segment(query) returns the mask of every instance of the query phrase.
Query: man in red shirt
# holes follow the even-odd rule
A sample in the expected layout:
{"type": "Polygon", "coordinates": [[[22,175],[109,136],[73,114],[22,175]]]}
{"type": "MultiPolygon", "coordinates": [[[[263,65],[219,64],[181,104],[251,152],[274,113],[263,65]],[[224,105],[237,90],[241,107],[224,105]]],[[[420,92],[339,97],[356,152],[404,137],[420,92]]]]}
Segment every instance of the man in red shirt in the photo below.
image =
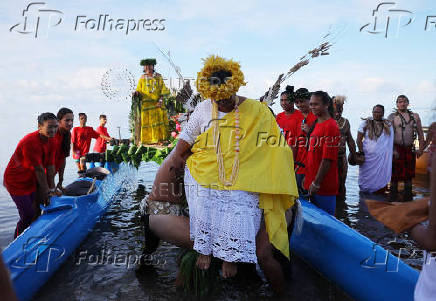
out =
{"type": "Polygon", "coordinates": [[[5,171],[3,183],[10,194],[17,207],[20,216],[14,236],[15,238],[28,227],[39,212],[39,202],[43,202],[47,206],[50,196],[55,193],[54,176],[55,153],[53,136],[54,137],[58,128],[58,123],[55,115],[51,113],[43,113],[38,118],[38,130],[27,135],[19,142],[15,151],[11,158],[5,171]]]}
{"type": "Polygon", "coordinates": [[[84,171],[86,168],[85,156],[89,151],[92,138],[96,139],[100,137],[110,142],[111,138],[104,135],[102,135],[95,131],[92,127],[86,126],[87,119],[87,115],[84,113],[79,113],[79,117],[80,127],[74,127],[72,133],[71,141],[73,146],[73,159],[76,161],[79,171],[84,171]]]}
{"type": "Polygon", "coordinates": [[[297,107],[303,115],[303,119],[300,124],[298,128],[297,137],[295,161],[296,165],[295,167],[297,184],[299,188],[300,194],[307,194],[303,190],[302,184],[304,177],[306,173],[306,167],[307,163],[306,161],[308,145],[308,140],[307,136],[310,130],[314,128],[314,123],[317,118],[310,109],[309,103],[311,95],[307,88],[301,88],[296,90],[295,95],[295,103],[297,107]]]}
{"type": "MultiPolygon", "coordinates": [[[[99,153],[103,153],[106,151],[107,145],[107,141],[104,139],[100,137],[99,138],[98,137],[94,146],[93,151],[99,153]]],[[[105,126],[107,122],[107,120],[106,115],[100,115],[99,119],[100,121],[100,125],[101,126],[97,127],[96,132],[100,134],[105,136],[110,137],[105,126]]]]}
{"type": "Polygon", "coordinates": [[[66,157],[70,156],[71,146],[71,131],[73,127],[73,123],[74,119],[73,111],[67,108],[62,108],[57,112],[57,117],[59,125],[58,130],[54,138],[55,144],[56,153],[55,158],[55,173],[58,174],[58,183],[56,186],[56,188],[63,192],[64,191],[63,184],[64,173],[66,162],[66,157]]]}
{"type": "Polygon", "coordinates": [[[318,91],[312,94],[310,101],[310,107],[312,111],[317,117],[317,121],[313,130],[309,137],[309,147],[307,155],[307,161],[306,176],[304,180],[304,187],[312,198],[313,203],[320,208],[332,215],[335,215],[336,197],[338,190],[338,171],[337,167],[338,153],[338,149],[340,145],[341,137],[336,121],[332,118],[333,114],[333,106],[332,101],[326,92],[318,91]]]}
{"type": "Polygon", "coordinates": [[[304,118],[300,111],[294,108],[294,97],[293,86],[287,86],[285,91],[281,93],[280,103],[284,111],[277,115],[276,120],[279,126],[283,131],[287,142],[290,146],[293,152],[295,160],[296,148],[296,139],[299,128],[301,122],[304,118]]]}

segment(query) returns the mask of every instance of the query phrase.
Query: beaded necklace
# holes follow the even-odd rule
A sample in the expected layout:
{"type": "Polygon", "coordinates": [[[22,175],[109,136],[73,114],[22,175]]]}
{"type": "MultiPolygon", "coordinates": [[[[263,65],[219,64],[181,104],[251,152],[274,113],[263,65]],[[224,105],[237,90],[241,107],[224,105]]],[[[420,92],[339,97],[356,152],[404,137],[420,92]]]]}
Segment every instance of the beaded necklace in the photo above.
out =
{"type": "Polygon", "coordinates": [[[214,147],[217,155],[217,159],[219,175],[219,181],[225,186],[232,186],[235,184],[239,171],[239,150],[240,152],[239,143],[240,136],[239,121],[239,99],[236,95],[235,108],[235,126],[234,124],[235,132],[235,155],[231,173],[230,178],[227,179],[225,173],[225,168],[223,156],[220,144],[219,119],[218,121],[218,105],[216,101],[212,101],[213,105],[212,115],[213,125],[213,137],[214,147]]]}
{"type": "MultiPolygon", "coordinates": [[[[402,139],[403,145],[405,145],[404,133],[406,126],[412,122],[414,123],[412,124],[413,130],[413,136],[412,138],[414,142],[416,140],[417,128],[417,123],[415,119],[412,111],[408,109],[407,112],[409,116],[409,120],[407,123],[404,117],[398,109],[397,111],[396,109],[395,114],[400,117],[401,121],[402,139]]],[[[414,151],[415,147],[414,143],[413,142],[412,147],[414,151]]]]}

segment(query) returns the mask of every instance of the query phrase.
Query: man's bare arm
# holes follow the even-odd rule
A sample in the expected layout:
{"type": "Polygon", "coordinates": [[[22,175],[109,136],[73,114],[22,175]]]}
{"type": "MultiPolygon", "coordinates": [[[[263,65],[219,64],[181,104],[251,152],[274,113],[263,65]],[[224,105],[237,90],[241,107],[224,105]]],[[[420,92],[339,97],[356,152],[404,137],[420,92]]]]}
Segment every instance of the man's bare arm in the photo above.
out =
{"type": "Polygon", "coordinates": [[[321,163],[316,176],[314,180],[310,185],[309,190],[309,194],[312,195],[317,193],[324,178],[331,166],[332,162],[332,160],[328,159],[322,159],[321,163]]]}
{"type": "Polygon", "coordinates": [[[11,280],[10,279],[10,275],[0,255],[0,291],[2,296],[2,300],[9,301],[16,301],[17,299],[14,292],[11,280]]]}
{"type": "Polygon", "coordinates": [[[56,187],[62,190],[63,186],[62,186],[64,178],[64,173],[66,164],[66,160],[65,159],[61,167],[60,168],[58,175],[59,179],[58,177],[58,183],[56,187]]]}
{"type": "Polygon", "coordinates": [[[416,115],[417,131],[418,135],[419,147],[419,151],[422,153],[424,151],[425,145],[425,140],[423,131],[422,126],[421,120],[418,114],[415,113],[416,115]]]}
{"type": "Polygon", "coordinates": [[[175,150],[173,161],[173,163],[170,168],[180,172],[181,171],[183,171],[185,163],[188,157],[192,154],[191,151],[191,147],[192,147],[189,143],[182,139],[179,139],[179,140],[176,145],[175,150]]]}
{"type": "Polygon", "coordinates": [[[320,184],[323,180],[325,176],[329,170],[331,166],[332,162],[332,160],[328,159],[323,159],[321,162],[321,163],[314,181],[316,185],[320,185],[320,184]]]}
{"type": "Polygon", "coordinates": [[[34,167],[35,173],[37,180],[37,182],[40,188],[42,195],[41,194],[42,200],[42,201],[45,205],[48,204],[49,196],[49,187],[47,181],[47,176],[44,169],[41,165],[34,167]]]}
{"type": "Polygon", "coordinates": [[[356,152],[356,143],[352,136],[351,131],[351,130],[349,127],[347,134],[347,143],[350,153],[354,156],[356,152]]]}
{"type": "Polygon", "coordinates": [[[104,135],[103,134],[99,134],[101,135],[99,136],[107,141],[111,141],[112,138],[104,135]]]}
{"type": "Polygon", "coordinates": [[[51,166],[48,166],[46,170],[47,170],[47,182],[49,189],[51,189],[55,188],[55,180],[54,182],[55,174],[55,166],[53,165],[49,165],[51,166]]]}

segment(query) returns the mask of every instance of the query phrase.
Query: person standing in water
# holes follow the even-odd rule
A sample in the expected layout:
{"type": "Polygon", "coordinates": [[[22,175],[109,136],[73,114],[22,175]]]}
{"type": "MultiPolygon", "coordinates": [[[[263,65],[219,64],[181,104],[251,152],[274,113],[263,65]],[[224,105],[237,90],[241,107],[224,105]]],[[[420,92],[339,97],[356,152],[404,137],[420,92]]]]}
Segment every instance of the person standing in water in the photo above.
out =
{"type": "Polygon", "coordinates": [[[318,207],[332,215],[335,215],[336,201],[336,197],[338,190],[338,171],[337,167],[338,155],[338,150],[341,138],[338,126],[336,122],[333,118],[333,104],[331,99],[327,93],[323,91],[318,91],[311,94],[310,106],[313,113],[318,117],[313,130],[309,137],[309,146],[307,158],[307,168],[306,176],[304,180],[304,187],[312,198],[312,202],[318,207]]]}
{"type": "Polygon", "coordinates": [[[296,152],[296,142],[297,134],[299,131],[299,126],[304,118],[300,111],[294,108],[294,100],[295,102],[294,93],[294,86],[287,86],[285,91],[281,93],[280,100],[280,104],[284,111],[280,113],[276,116],[276,120],[280,128],[282,129],[288,144],[291,148],[293,152],[295,160],[296,152]]]}
{"type": "Polygon", "coordinates": [[[300,194],[306,194],[302,185],[306,173],[306,169],[307,161],[306,163],[308,144],[308,139],[307,137],[311,129],[313,130],[314,125],[317,118],[312,112],[309,105],[311,94],[306,88],[298,88],[295,93],[295,103],[297,107],[303,115],[303,119],[300,124],[298,128],[297,141],[295,166],[297,183],[299,188],[300,194]]]}
{"type": "Polygon", "coordinates": [[[338,181],[339,185],[338,190],[338,198],[344,201],[346,194],[346,188],[345,184],[347,176],[348,168],[348,162],[346,154],[346,148],[347,144],[350,153],[353,158],[356,154],[356,145],[355,141],[352,136],[350,128],[350,124],[348,120],[342,116],[344,102],[345,104],[346,96],[333,96],[334,117],[336,121],[340,131],[341,135],[341,143],[338,152],[338,181]]]}
{"type": "Polygon", "coordinates": [[[107,141],[111,141],[110,137],[103,135],[95,131],[92,127],[86,126],[87,120],[87,115],[84,113],[79,113],[79,117],[80,127],[74,127],[72,132],[72,136],[71,140],[73,148],[73,159],[75,159],[79,171],[83,171],[86,170],[86,166],[85,157],[88,153],[90,148],[91,140],[96,139],[101,137],[107,141]]]}
{"type": "Polygon", "coordinates": [[[17,224],[14,235],[14,239],[23,232],[39,214],[39,208],[40,202],[47,205],[49,201],[49,197],[55,194],[54,176],[55,164],[55,146],[53,137],[55,136],[58,129],[58,122],[56,116],[51,113],[42,113],[38,118],[38,130],[27,135],[20,141],[5,170],[3,184],[10,194],[17,207],[20,218],[17,224]]]}
{"type": "Polygon", "coordinates": [[[423,132],[420,118],[418,114],[408,109],[409,103],[409,99],[404,95],[397,96],[396,104],[397,108],[388,118],[392,123],[394,131],[393,164],[392,162],[391,193],[391,197],[394,201],[397,198],[399,181],[404,181],[404,200],[412,200],[412,180],[415,175],[415,170],[416,158],[418,158],[422,155],[425,145],[423,132]],[[417,150],[415,147],[415,140],[418,135],[419,147],[417,150]]]}
{"type": "Polygon", "coordinates": [[[56,154],[55,155],[55,171],[58,175],[58,183],[56,188],[63,192],[64,191],[63,184],[64,176],[64,172],[66,164],[66,157],[70,156],[71,146],[71,131],[73,127],[73,123],[74,119],[73,111],[67,108],[62,108],[58,111],[57,116],[58,123],[59,125],[58,130],[54,138],[56,154]]]}
{"type": "Polygon", "coordinates": [[[97,138],[97,139],[94,146],[93,151],[97,153],[105,153],[107,148],[107,140],[101,137],[102,136],[111,137],[108,133],[107,129],[105,126],[107,122],[107,117],[103,114],[99,116],[100,125],[96,128],[96,132],[100,134],[101,136],[97,138]]]}
{"type": "Polygon", "coordinates": [[[362,192],[375,193],[384,193],[391,179],[392,167],[393,137],[393,129],[390,121],[384,118],[384,106],[379,104],[373,107],[372,117],[365,118],[359,127],[357,138],[357,145],[360,153],[364,154],[365,160],[363,164],[359,166],[359,176],[358,181],[359,187],[362,192]]]}

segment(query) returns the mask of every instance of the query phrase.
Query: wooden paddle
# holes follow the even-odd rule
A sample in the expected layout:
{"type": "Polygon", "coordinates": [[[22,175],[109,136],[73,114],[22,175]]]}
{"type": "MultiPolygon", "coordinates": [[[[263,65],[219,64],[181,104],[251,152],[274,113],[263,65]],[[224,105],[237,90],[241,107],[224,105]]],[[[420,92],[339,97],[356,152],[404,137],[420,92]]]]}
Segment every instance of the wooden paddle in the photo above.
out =
{"type": "Polygon", "coordinates": [[[93,180],[92,184],[89,189],[87,193],[85,194],[88,195],[93,191],[97,177],[94,177],[93,180]]]}

